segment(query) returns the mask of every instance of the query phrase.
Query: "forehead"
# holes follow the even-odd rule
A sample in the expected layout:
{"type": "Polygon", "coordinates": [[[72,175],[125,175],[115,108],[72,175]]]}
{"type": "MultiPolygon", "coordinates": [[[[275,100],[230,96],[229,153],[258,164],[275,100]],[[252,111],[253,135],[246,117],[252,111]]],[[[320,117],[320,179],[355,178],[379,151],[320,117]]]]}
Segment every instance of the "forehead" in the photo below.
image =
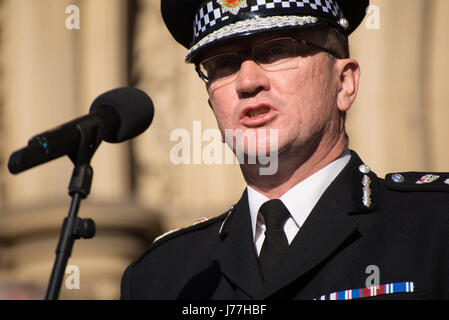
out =
{"type": "Polygon", "coordinates": [[[314,28],[298,29],[293,29],[289,30],[265,32],[257,34],[245,35],[231,39],[222,41],[216,45],[212,45],[199,52],[197,62],[211,56],[231,51],[239,51],[248,49],[262,42],[278,38],[289,37],[296,39],[302,39],[321,45],[325,44],[326,38],[326,29],[322,27],[312,27],[314,28]]]}

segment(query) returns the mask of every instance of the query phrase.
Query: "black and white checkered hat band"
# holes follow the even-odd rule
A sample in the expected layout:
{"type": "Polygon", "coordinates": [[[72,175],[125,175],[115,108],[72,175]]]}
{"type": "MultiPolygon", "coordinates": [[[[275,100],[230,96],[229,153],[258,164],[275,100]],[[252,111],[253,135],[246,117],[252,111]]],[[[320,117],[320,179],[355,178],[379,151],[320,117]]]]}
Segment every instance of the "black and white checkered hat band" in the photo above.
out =
{"type": "MultiPolygon", "coordinates": [[[[252,5],[246,5],[250,12],[255,13],[272,9],[287,8],[309,8],[313,10],[320,11],[327,14],[331,14],[334,18],[338,19],[342,18],[342,14],[338,5],[332,0],[255,0],[252,5]]],[[[219,4],[221,0],[211,0],[199,9],[195,17],[194,24],[194,40],[199,38],[200,34],[205,32],[209,28],[214,26],[219,22],[228,20],[231,13],[233,14],[232,10],[224,12],[219,4]]]]}
{"type": "Polygon", "coordinates": [[[324,17],[331,21],[338,23],[342,20],[343,15],[337,3],[333,0],[240,0],[236,1],[222,0],[209,0],[203,2],[203,5],[198,10],[194,20],[194,32],[192,46],[187,55],[187,60],[196,51],[201,47],[213,41],[240,33],[254,31],[276,27],[285,27],[318,23],[316,17],[324,17]],[[232,3],[235,4],[226,6],[225,3],[232,3]]]}

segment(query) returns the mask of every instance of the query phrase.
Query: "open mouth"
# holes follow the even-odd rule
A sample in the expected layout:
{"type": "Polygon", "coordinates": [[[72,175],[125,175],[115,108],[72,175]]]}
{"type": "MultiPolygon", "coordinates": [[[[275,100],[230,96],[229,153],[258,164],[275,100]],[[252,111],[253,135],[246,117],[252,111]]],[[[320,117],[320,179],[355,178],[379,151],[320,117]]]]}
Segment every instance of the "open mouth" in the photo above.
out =
{"type": "Polygon", "coordinates": [[[248,110],[246,114],[249,118],[255,118],[261,115],[263,115],[269,112],[270,110],[271,109],[267,106],[263,106],[258,108],[248,110]]]}
{"type": "Polygon", "coordinates": [[[258,103],[260,104],[245,107],[241,110],[240,119],[241,124],[247,127],[259,127],[265,125],[276,117],[278,113],[275,107],[271,106],[270,104],[264,103],[258,103]]]}

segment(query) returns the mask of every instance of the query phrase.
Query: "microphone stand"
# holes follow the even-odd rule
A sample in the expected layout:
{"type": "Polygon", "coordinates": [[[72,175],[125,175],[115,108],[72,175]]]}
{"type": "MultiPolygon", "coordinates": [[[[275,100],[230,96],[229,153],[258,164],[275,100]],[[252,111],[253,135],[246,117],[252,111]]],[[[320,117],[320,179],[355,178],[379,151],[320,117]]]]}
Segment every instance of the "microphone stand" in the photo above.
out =
{"type": "Polygon", "coordinates": [[[64,220],[61,229],[60,237],[56,249],[56,256],[45,298],[45,300],[57,300],[58,298],[63,278],[69,257],[70,257],[75,240],[80,238],[87,239],[94,237],[95,233],[95,222],[91,219],[82,219],[77,216],[82,199],[86,198],[90,192],[93,175],[93,170],[89,162],[102,141],[98,137],[98,131],[102,125],[95,119],[91,119],[93,120],[77,125],[77,128],[80,134],[80,140],[79,147],[76,153],[68,156],[74,164],[74,168],[68,189],[71,197],[71,202],[68,215],[64,220]]]}

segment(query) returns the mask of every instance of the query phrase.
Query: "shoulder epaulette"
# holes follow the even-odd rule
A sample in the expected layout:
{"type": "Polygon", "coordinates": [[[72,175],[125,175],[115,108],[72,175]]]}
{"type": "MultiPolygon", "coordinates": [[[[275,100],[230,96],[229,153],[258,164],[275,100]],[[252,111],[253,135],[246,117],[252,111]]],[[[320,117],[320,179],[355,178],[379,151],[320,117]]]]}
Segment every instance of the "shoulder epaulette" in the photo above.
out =
{"type": "Polygon", "coordinates": [[[165,238],[171,234],[173,234],[173,236],[198,229],[194,227],[200,224],[202,225],[199,227],[204,227],[210,224],[210,222],[213,222],[218,218],[221,216],[219,216],[215,218],[208,217],[204,217],[199,219],[190,226],[189,227],[173,229],[166,232],[159,236],[154,239],[153,243],[154,243],[164,238],[165,238]],[[203,224],[208,221],[209,221],[209,223],[203,224]],[[177,232],[180,231],[179,233],[177,232]]]}
{"type": "Polygon", "coordinates": [[[210,218],[212,217],[204,217],[199,219],[190,226],[187,227],[170,230],[155,238],[152,244],[146,251],[147,251],[164,242],[175,237],[191,232],[202,229],[218,221],[225,220],[230,210],[227,210],[226,212],[216,217],[210,218]]]}
{"type": "MultiPolygon", "coordinates": [[[[166,232],[159,236],[154,239],[153,243],[154,243],[166,237],[171,234],[176,235],[173,233],[175,233],[179,231],[185,231],[183,232],[194,230],[197,228],[192,228],[195,226],[202,223],[201,227],[207,226],[209,224],[202,224],[204,223],[207,221],[208,221],[212,222],[216,220],[209,217],[204,217],[199,219],[190,226],[189,227],[173,229],[166,232]]],[[[218,218],[220,217],[215,217],[218,218]]]]}
{"type": "Polygon", "coordinates": [[[218,221],[224,220],[227,216],[229,210],[225,212],[225,213],[213,218],[206,217],[198,220],[190,226],[184,228],[180,228],[168,231],[161,235],[156,238],[150,246],[146,248],[146,250],[142,253],[140,257],[137,261],[138,261],[151,251],[169,240],[181,235],[198,230],[202,229],[218,221]]]}
{"type": "Polygon", "coordinates": [[[449,192],[449,173],[445,172],[436,173],[414,172],[402,172],[400,173],[390,173],[386,175],[385,179],[387,187],[392,190],[405,191],[430,191],[449,192]]]}
{"type": "Polygon", "coordinates": [[[161,241],[170,239],[179,235],[201,229],[219,220],[224,218],[222,214],[219,216],[213,218],[209,217],[204,217],[198,220],[191,225],[187,227],[170,230],[159,236],[154,239],[153,244],[161,241]]]}

